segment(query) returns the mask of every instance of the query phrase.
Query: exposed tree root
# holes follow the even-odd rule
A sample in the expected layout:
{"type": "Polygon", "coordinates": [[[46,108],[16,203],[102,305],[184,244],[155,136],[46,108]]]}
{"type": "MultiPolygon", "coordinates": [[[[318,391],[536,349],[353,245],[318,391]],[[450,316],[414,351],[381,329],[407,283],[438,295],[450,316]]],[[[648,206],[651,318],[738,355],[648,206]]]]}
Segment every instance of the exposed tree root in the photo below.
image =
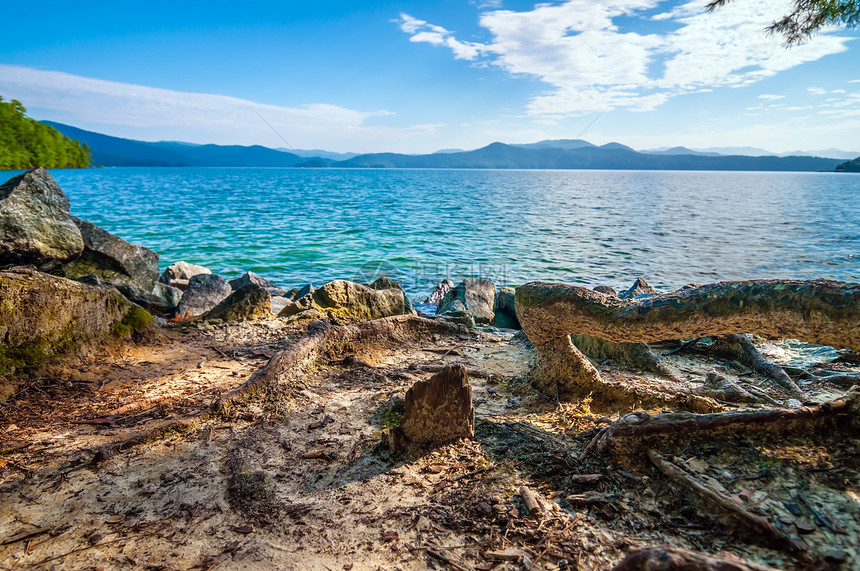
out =
{"type": "MultiPolygon", "coordinates": [[[[746,332],[772,337],[787,337],[855,350],[860,346],[860,285],[826,280],[802,281],[759,280],[742,282],[727,282],[685,289],[669,294],[625,300],[576,286],[533,282],[517,288],[516,310],[524,331],[536,348],[538,356],[533,374],[534,382],[545,391],[563,398],[581,398],[593,393],[594,399],[625,404],[631,400],[633,389],[622,387],[610,387],[583,353],[570,342],[569,335],[596,337],[613,343],[632,344],[746,332]]],[[[802,394],[791,379],[781,378],[782,384],[795,395],[802,394]]],[[[671,402],[671,396],[651,395],[656,403],[671,402]]],[[[661,393],[684,392],[668,385],[661,393]]]]}
{"type": "Polygon", "coordinates": [[[252,395],[271,386],[277,386],[287,390],[299,383],[300,376],[311,370],[319,360],[328,358],[332,355],[355,351],[356,347],[362,344],[384,341],[405,342],[406,338],[415,341],[432,334],[457,335],[467,332],[464,327],[410,315],[404,315],[363,322],[353,325],[337,326],[325,321],[313,322],[308,329],[308,334],[283,351],[276,353],[266,365],[256,371],[242,384],[221,396],[210,405],[186,417],[166,421],[132,436],[101,447],[89,461],[73,463],[72,469],[80,466],[97,464],[117,453],[151,441],[171,432],[184,433],[194,428],[207,419],[245,401],[252,395]]]}
{"type": "Polygon", "coordinates": [[[853,432],[860,430],[860,389],[854,389],[843,397],[819,405],[787,410],[753,410],[706,414],[694,414],[676,413],[653,415],[643,412],[632,413],[622,417],[596,438],[595,448],[599,453],[624,456],[642,451],[644,447],[669,441],[685,441],[702,434],[725,435],[763,434],[778,435],[798,435],[811,430],[825,428],[853,432]]]}
{"type": "Polygon", "coordinates": [[[780,387],[787,391],[796,398],[803,398],[803,393],[798,386],[781,367],[771,362],[760,353],[746,334],[739,333],[723,336],[717,336],[712,339],[711,351],[739,362],[749,367],[754,371],[773,381],[780,387]]]}
{"type": "Polygon", "coordinates": [[[674,381],[678,380],[674,373],[665,366],[657,355],[644,343],[617,343],[589,335],[571,335],[571,341],[579,350],[592,360],[599,361],[611,359],[624,366],[653,373],[667,379],[674,381]]]}
{"type": "Polygon", "coordinates": [[[735,558],[713,557],[684,549],[666,546],[644,548],[633,551],[614,567],[611,571],[769,571],[771,568],[761,566],[735,558]]]}

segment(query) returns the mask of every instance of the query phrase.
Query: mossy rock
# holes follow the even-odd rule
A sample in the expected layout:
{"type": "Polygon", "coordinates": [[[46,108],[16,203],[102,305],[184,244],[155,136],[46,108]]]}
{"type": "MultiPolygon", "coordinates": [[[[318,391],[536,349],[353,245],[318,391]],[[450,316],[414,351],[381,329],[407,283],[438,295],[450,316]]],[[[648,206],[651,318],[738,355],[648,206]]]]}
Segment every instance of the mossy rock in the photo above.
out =
{"type": "MultiPolygon", "coordinates": [[[[0,385],[11,385],[14,378],[29,369],[34,369],[47,359],[57,355],[75,354],[120,336],[149,327],[153,318],[147,312],[132,304],[113,288],[106,286],[92,286],[25,268],[0,271],[0,338],[4,340],[0,348],[0,385]]],[[[0,386],[0,399],[8,397],[7,391],[0,386]]]]}

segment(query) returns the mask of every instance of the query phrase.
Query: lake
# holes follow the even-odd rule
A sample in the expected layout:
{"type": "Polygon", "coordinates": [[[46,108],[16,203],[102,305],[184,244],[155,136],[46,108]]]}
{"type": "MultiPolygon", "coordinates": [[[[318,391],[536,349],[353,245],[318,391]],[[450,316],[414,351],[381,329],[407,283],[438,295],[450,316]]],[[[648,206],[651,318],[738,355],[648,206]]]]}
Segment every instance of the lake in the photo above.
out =
{"type": "Polygon", "coordinates": [[[441,278],[485,277],[499,284],[517,285],[531,280],[561,281],[593,287],[602,283],[625,290],[640,275],[660,291],[671,291],[687,283],[760,278],[828,278],[860,282],[860,176],[838,173],[443,170],[208,168],[112,168],[51,171],[70,199],[72,213],[130,241],[158,251],[162,268],[179,259],[206,266],[229,279],[252,270],[287,288],[341,278],[366,282],[384,273],[401,281],[412,299],[427,295],[441,278]]]}

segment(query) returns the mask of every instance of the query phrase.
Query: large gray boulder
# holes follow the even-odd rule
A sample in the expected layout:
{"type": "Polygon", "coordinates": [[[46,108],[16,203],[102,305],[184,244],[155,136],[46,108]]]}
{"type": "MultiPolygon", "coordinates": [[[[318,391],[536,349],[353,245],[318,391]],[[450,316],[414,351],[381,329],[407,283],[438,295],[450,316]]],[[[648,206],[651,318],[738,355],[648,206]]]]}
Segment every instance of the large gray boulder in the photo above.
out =
{"type": "Polygon", "coordinates": [[[0,187],[0,266],[15,265],[33,265],[44,271],[53,270],[78,257],[84,251],[84,243],[79,230],[69,214],[69,200],[48,172],[40,167],[10,179],[0,187]]]}
{"type": "Polygon", "coordinates": [[[66,277],[74,279],[84,276],[97,275],[103,282],[134,286],[150,293],[158,276],[158,253],[141,246],[132,244],[89,222],[71,216],[79,230],[85,246],[84,251],[78,259],[64,266],[63,271],[66,277]]]}
{"type": "Polygon", "coordinates": [[[193,264],[183,261],[178,261],[168,266],[158,279],[158,282],[178,288],[184,291],[188,285],[189,281],[193,276],[203,274],[212,274],[211,270],[205,267],[193,264]]]}
{"type": "Polygon", "coordinates": [[[461,301],[465,307],[474,317],[477,324],[489,324],[494,316],[494,304],[496,292],[495,285],[488,280],[468,278],[445,294],[437,309],[437,314],[445,313],[455,300],[461,301]]]}
{"type": "Polygon", "coordinates": [[[232,289],[227,281],[215,274],[198,274],[191,277],[179,303],[177,310],[178,316],[193,315],[200,315],[210,310],[232,293],[232,289]]]}

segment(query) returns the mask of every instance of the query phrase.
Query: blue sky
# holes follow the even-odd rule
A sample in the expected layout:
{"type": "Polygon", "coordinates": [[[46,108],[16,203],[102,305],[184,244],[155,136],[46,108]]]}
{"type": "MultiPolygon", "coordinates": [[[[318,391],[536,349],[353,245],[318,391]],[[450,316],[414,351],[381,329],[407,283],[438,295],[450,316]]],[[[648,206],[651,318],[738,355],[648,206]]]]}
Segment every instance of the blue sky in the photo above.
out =
{"type": "Polygon", "coordinates": [[[417,153],[450,148],[474,149],[493,142],[523,143],[581,136],[597,145],[617,141],[638,149],[682,145],[694,148],[752,146],[779,152],[836,148],[860,153],[860,30],[828,30],[804,45],[788,49],[762,29],[787,10],[784,0],[738,0],[716,13],[704,13],[705,0],[579,0],[535,2],[498,0],[255,2],[206,2],[72,2],[13,3],[4,7],[5,31],[0,37],[0,96],[21,99],[33,118],[53,120],[108,134],[137,139],[284,147],[284,142],[258,117],[262,115],[294,148],[360,152],[391,151],[417,153]]]}

